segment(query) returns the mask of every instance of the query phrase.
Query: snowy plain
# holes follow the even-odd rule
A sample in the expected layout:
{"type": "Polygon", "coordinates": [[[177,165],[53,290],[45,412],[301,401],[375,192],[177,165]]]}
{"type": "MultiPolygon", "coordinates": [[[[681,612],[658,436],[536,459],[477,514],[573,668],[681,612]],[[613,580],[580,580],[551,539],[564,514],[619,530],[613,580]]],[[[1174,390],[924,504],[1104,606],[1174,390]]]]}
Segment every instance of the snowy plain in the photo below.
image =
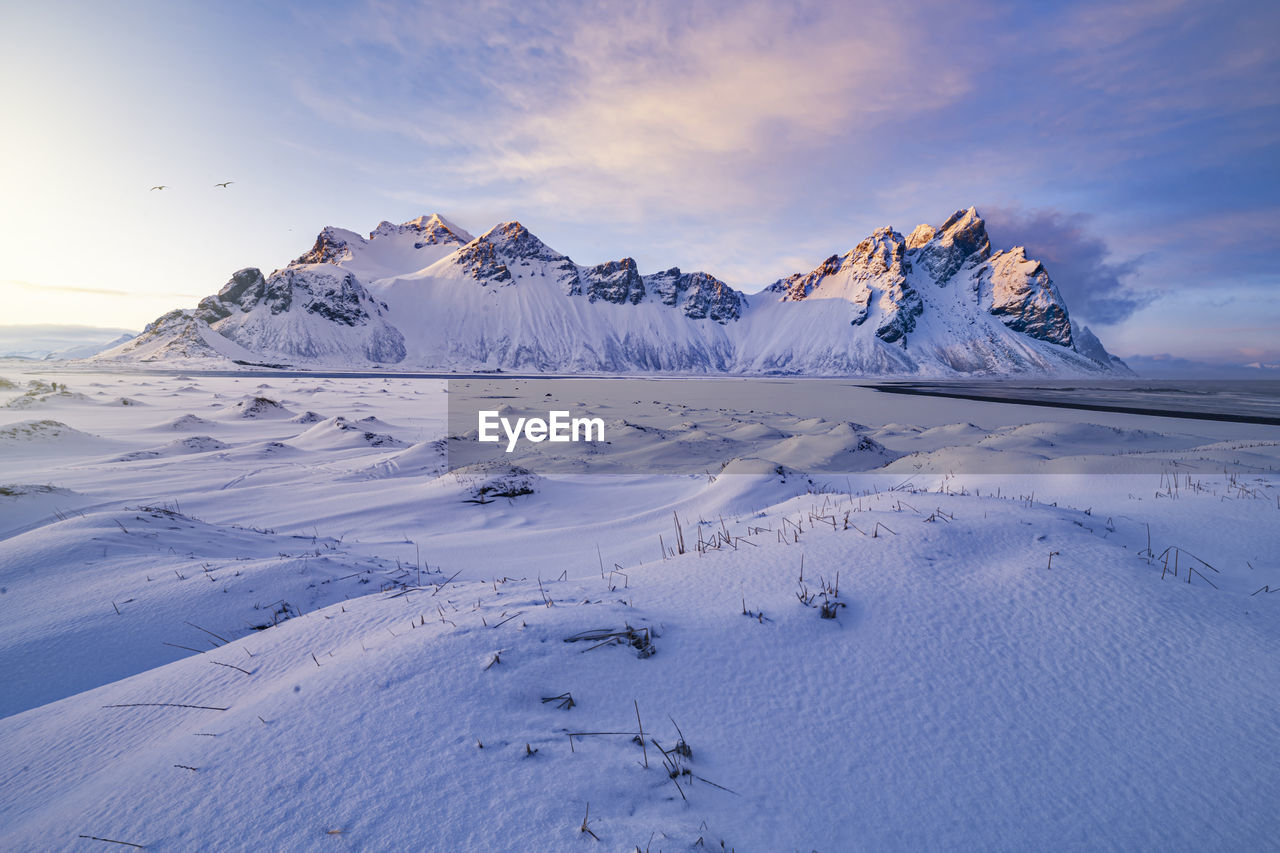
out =
{"type": "Polygon", "coordinates": [[[438,379],[281,377],[72,372],[12,364],[0,376],[0,846],[7,850],[112,849],[121,841],[151,849],[432,850],[1276,849],[1280,787],[1280,427],[887,395],[848,383],[806,395],[784,382],[745,411],[657,380],[625,452],[648,475],[542,472],[535,454],[507,468],[447,469],[447,382],[438,379]],[[725,468],[674,472],[660,463],[711,449],[725,452],[725,468]]]}

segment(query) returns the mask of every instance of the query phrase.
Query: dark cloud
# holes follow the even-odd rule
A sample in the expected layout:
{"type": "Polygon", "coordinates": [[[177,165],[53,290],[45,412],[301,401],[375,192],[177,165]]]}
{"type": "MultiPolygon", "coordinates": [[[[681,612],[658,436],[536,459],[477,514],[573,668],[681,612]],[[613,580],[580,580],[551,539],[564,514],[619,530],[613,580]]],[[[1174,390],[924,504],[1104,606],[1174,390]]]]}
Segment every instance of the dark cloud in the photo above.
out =
{"type": "Polygon", "coordinates": [[[1107,244],[1089,229],[1091,217],[1080,213],[1068,213],[1051,209],[1026,210],[1022,208],[982,207],[980,211],[987,224],[993,248],[1026,247],[1028,257],[1042,262],[1064,298],[1071,316],[1092,324],[1114,324],[1125,320],[1154,299],[1154,295],[1134,290],[1129,283],[1141,264],[1141,259],[1112,262],[1107,244]]]}

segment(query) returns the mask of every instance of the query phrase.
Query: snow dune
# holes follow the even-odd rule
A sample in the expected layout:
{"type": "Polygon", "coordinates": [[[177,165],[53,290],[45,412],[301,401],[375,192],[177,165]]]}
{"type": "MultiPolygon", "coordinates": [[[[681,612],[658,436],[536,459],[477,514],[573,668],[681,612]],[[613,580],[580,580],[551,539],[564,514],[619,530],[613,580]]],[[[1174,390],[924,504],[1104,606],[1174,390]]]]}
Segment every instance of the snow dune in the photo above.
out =
{"type": "MultiPolygon", "coordinates": [[[[249,377],[124,377],[115,389],[142,406],[61,401],[56,422],[0,408],[0,638],[0,846],[13,850],[68,848],[94,837],[161,849],[311,849],[335,843],[362,849],[881,849],[1266,849],[1274,845],[1280,693],[1279,430],[1269,427],[1008,407],[949,400],[900,400],[858,388],[790,404],[783,389],[748,412],[713,399],[682,400],[679,382],[603,403],[620,432],[616,452],[655,471],[613,473],[582,456],[572,474],[549,470],[545,453],[447,473],[443,383],[433,380],[276,378],[263,390],[249,377]],[[661,473],[662,454],[702,454],[722,452],[721,467],[661,473]],[[327,418],[311,423],[285,404],[302,396],[327,418]]],[[[78,391],[86,376],[45,376],[78,391]]]]}

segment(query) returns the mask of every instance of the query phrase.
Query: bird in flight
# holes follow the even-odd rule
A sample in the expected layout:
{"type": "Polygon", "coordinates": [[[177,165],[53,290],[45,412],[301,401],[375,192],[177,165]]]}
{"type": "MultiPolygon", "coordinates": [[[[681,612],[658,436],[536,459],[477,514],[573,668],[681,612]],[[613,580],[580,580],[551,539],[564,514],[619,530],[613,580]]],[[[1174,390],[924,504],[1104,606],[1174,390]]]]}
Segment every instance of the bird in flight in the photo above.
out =
{"type": "Polygon", "coordinates": [[[169,188],[165,185],[158,185],[150,188],[151,191],[159,190],[163,190],[169,188]]]}
{"type": "Polygon", "coordinates": [[[235,181],[226,181],[228,182],[216,183],[214,187],[218,187],[226,188],[235,181]]]}

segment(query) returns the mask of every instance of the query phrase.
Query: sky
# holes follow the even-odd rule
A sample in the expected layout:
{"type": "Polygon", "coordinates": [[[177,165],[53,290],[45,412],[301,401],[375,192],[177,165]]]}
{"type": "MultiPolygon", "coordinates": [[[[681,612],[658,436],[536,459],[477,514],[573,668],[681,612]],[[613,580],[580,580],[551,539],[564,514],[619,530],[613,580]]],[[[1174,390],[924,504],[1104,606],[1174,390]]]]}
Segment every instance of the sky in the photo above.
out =
{"type": "Polygon", "coordinates": [[[1256,2],[818,2],[514,2],[123,3],[0,2],[0,299],[2,324],[71,323],[139,329],[167,309],[192,306],[244,266],[277,269],[305,251],[325,224],[367,232],[378,224],[438,211],[476,234],[512,218],[581,264],[634,256],[642,271],[703,269],[749,292],[850,249],[880,225],[908,231],[973,204],[986,219],[995,248],[1023,245],[1046,265],[1076,321],[1090,325],[1115,354],[1234,363],[1280,360],[1280,4],[1256,2]]]}

